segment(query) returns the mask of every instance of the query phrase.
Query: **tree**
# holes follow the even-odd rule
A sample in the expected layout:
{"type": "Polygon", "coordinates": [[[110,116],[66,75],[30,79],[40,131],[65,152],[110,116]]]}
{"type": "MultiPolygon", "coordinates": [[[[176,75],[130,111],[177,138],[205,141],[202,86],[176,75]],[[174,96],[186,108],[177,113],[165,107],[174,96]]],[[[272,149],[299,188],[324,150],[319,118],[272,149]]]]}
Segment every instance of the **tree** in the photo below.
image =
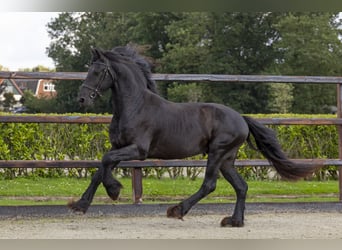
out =
{"type": "MultiPolygon", "coordinates": [[[[97,47],[105,49],[110,49],[116,46],[123,46],[131,42],[139,44],[146,44],[151,48],[149,52],[151,56],[159,56],[163,48],[163,41],[168,39],[163,33],[164,24],[175,18],[173,14],[169,13],[145,13],[115,12],[111,13],[107,12],[87,12],[85,13],[63,13],[57,18],[48,24],[48,31],[50,36],[53,41],[48,49],[48,54],[55,62],[58,71],[86,71],[86,65],[90,60],[90,47],[97,47]]],[[[80,111],[77,104],[77,93],[81,82],[77,81],[61,81],[55,86],[58,93],[57,100],[60,112],[67,112],[80,111]]],[[[98,102],[91,111],[98,112],[109,112],[110,108],[108,98],[104,98],[98,102]]]]}
{"type": "MultiPolygon", "coordinates": [[[[276,39],[277,33],[273,26],[273,22],[278,18],[279,14],[252,13],[210,13],[202,12],[200,13],[183,13],[182,18],[166,27],[166,31],[169,35],[170,41],[167,45],[161,62],[162,66],[160,68],[162,72],[175,73],[237,74],[258,74],[265,70],[273,61],[277,53],[269,41],[276,39]]],[[[201,84],[208,99],[205,101],[214,101],[229,105],[241,112],[255,113],[267,111],[268,87],[266,84],[201,84]]]]}
{"type": "Polygon", "coordinates": [[[148,45],[150,50],[146,51],[146,55],[150,56],[156,60],[162,58],[165,51],[166,47],[170,40],[168,32],[166,32],[166,27],[172,24],[172,23],[181,19],[183,15],[182,13],[166,12],[140,12],[136,13],[133,13],[131,17],[134,21],[130,22],[130,27],[128,27],[128,34],[130,42],[136,43],[142,45],[148,45]]]}
{"type": "Polygon", "coordinates": [[[55,98],[49,99],[51,98],[39,98],[35,97],[33,93],[31,91],[27,90],[28,91],[24,91],[24,95],[20,101],[31,113],[57,113],[56,99],[55,98]]]}
{"type": "MultiPolygon", "coordinates": [[[[52,58],[56,66],[56,71],[71,71],[84,70],[85,60],[80,61],[81,54],[77,53],[73,39],[76,39],[74,33],[77,27],[78,22],[72,13],[62,13],[47,25],[49,35],[52,40],[49,47],[47,49],[48,56],[52,58]]],[[[77,107],[76,98],[77,89],[80,85],[80,81],[56,81],[57,100],[56,104],[60,113],[71,111],[71,112],[76,111],[74,107],[77,107]]]]}
{"type": "Polygon", "coordinates": [[[168,96],[169,100],[176,102],[200,102],[205,101],[205,93],[203,92],[203,88],[201,88],[198,84],[194,83],[186,84],[181,84],[173,83],[170,87],[168,91],[168,96]]]}
{"type": "Polygon", "coordinates": [[[4,100],[2,102],[3,108],[4,106],[5,111],[9,111],[13,106],[14,105],[16,104],[16,101],[14,97],[14,94],[10,92],[7,92],[3,94],[4,98],[4,100]]]}
{"type": "Polygon", "coordinates": [[[205,66],[208,53],[208,38],[206,38],[208,29],[207,27],[208,21],[208,13],[198,13],[194,12],[192,13],[183,13],[178,20],[173,22],[165,27],[165,31],[168,35],[169,41],[165,46],[165,50],[162,59],[160,60],[161,66],[158,68],[160,72],[173,73],[206,73],[206,68],[205,66]],[[192,24],[196,23],[196,25],[192,24]]]}
{"type": "MultiPolygon", "coordinates": [[[[220,14],[214,13],[213,16],[213,43],[210,50],[212,73],[225,74],[243,74],[247,75],[254,74],[261,74],[271,65],[276,57],[278,52],[274,49],[272,41],[277,39],[278,33],[273,24],[282,16],[278,13],[228,13],[220,14]]],[[[267,103],[269,99],[269,91],[268,84],[243,84],[240,83],[236,84],[230,84],[218,85],[214,90],[215,95],[220,96],[224,103],[233,107],[243,113],[265,113],[269,112],[267,103]]]]}
{"type": "MultiPolygon", "coordinates": [[[[172,22],[164,28],[169,40],[164,46],[163,56],[159,61],[158,72],[173,73],[206,73],[206,64],[208,52],[208,44],[207,35],[208,13],[202,13],[193,12],[191,13],[182,13],[178,15],[178,19],[172,22]]],[[[184,96],[179,98],[175,97],[175,90],[178,94],[181,92],[186,95],[183,91],[186,90],[191,91],[188,87],[176,86],[178,84],[163,83],[159,84],[161,92],[163,96],[172,100],[184,99],[184,96]]],[[[190,84],[201,92],[210,91],[209,89],[205,89],[203,84],[190,84]]],[[[201,101],[206,101],[205,99],[201,98],[201,101]]]]}
{"type": "MultiPolygon", "coordinates": [[[[54,60],[58,71],[87,71],[86,67],[90,60],[91,55],[90,48],[95,47],[110,49],[115,46],[126,44],[128,41],[125,35],[126,34],[127,22],[130,22],[130,13],[85,12],[87,13],[61,13],[58,17],[48,24],[48,32],[52,40],[47,54],[54,60]]],[[[77,102],[77,94],[81,81],[60,81],[56,84],[57,96],[57,103],[59,112],[81,112],[80,108],[77,102]]],[[[92,111],[96,112],[98,111],[105,112],[110,110],[108,104],[109,102],[106,98],[97,103],[92,111]]]]}
{"type": "MultiPolygon", "coordinates": [[[[150,48],[144,55],[152,57],[156,64],[155,71],[162,73],[249,74],[317,75],[340,75],[341,55],[341,43],[338,38],[338,22],[335,21],[336,15],[329,13],[235,13],[184,12],[180,13],[164,12],[120,13],[86,13],[64,13],[48,24],[48,31],[52,40],[47,54],[54,60],[58,71],[86,71],[85,65],[90,62],[90,47],[98,47],[106,49],[131,43],[150,48]]],[[[249,84],[233,83],[228,84],[212,83],[198,83],[195,88],[205,94],[199,100],[217,102],[228,105],[243,113],[262,113],[286,111],[305,113],[320,112],[322,107],[336,104],[335,86],[296,84],[292,86],[277,84],[249,84]],[[307,104],[307,100],[315,100],[316,103],[307,104]],[[287,93],[285,98],[278,93],[287,93]]],[[[55,86],[58,92],[57,104],[59,112],[67,112],[80,111],[76,98],[81,81],[61,81],[55,86]]],[[[182,87],[163,82],[159,84],[163,96],[167,98],[176,93],[182,95],[189,86],[182,87]]],[[[97,112],[110,112],[108,97],[97,103],[93,110],[97,112]]]]}
{"type": "Polygon", "coordinates": [[[46,67],[42,65],[37,65],[36,67],[32,68],[21,68],[17,71],[30,72],[53,72],[56,70],[54,69],[53,69],[46,67]]]}
{"type": "Polygon", "coordinates": [[[272,83],[270,84],[269,85],[269,91],[270,93],[268,103],[268,108],[271,113],[280,113],[284,114],[290,112],[293,104],[293,90],[294,86],[292,84],[280,83],[272,83]]]}
{"type": "MultiPolygon", "coordinates": [[[[156,59],[158,72],[175,73],[199,73],[240,74],[256,74],[262,72],[274,58],[275,53],[270,42],[276,35],[271,22],[280,15],[260,13],[209,13],[205,12],[177,13],[168,12],[162,13],[147,12],[149,13],[63,13],[48,25],[50,37],[53,41],[48,50],[49,56],[53,58],[59,71],[85,71],[84,65],[90,60],[89,47],[101,47],[106,49],[131,42],[141,45],[146,45],[151,48],[146,54],[156,59]]],[[[202,92],[206,93],[204,101],[214,101],[230,105],[241,112],[264,112],[267,106],[268,92],[268,85],[256,84],[198,84],[202,92]]],[[[80,82],[62,81],[56,87],[58,92],[57,101],[61,112],[77,111],[76,96],[80,82]]],[[[167,90],[168,84],[161,84],[161,94],[167,97],[167,90]]],[[[99,105],[105,107],[109,100],[105,100],[99,105]]]]}
{"type": "MultiPolygon", "coordinates": [[[[280,34],[280,39],[274,42],[274,47],[282,53],[276,61],[274,72],[285,75],[321,75],[332,76],[341,74],[342,52],[342,45],[339,39],[338,22],[336,22],[336,15],[331,13],[288,13],[275,25],[280,34]]],[[[318,113],[323,112],[326,106],[336,105],[336,86],[320,84],[294,84],[293,93],[293,106],[291,111],[295,113],[318,113]]]]}

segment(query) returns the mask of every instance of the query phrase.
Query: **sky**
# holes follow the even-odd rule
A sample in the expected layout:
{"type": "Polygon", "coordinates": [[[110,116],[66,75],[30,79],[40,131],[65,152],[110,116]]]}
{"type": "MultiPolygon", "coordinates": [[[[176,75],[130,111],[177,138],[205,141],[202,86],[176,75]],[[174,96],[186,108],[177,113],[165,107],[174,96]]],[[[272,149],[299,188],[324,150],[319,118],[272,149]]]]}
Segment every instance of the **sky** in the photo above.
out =
{"type": "Polygon", "coordinates": [[[51,21],[54,18],[58,16],[58,12],[0,12],[0,32],[1,36],[0,41],[0,65],[12,71],[16,71],[20,68],[33,68],[39,65],[45,66],[50,68],[54,68],[53,60],[47,56],[46,49],[49,45],[51,40],[48,35],[47,30],[47,23],[51,21]]]}

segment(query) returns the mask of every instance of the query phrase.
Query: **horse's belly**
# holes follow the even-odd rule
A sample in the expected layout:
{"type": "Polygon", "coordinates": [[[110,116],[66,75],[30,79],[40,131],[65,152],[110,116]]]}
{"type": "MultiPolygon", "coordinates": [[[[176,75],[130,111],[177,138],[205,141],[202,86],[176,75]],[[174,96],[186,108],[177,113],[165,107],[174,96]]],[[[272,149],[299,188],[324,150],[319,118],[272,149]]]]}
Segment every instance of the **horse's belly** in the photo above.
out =
{"type": "Polygon", "coordinates": [[[183,151],[169,151],[165,152],[161,151],[154,151],[156,152],[151,152],[148,156],[148,158],[165,159],[181,159],[195,155],[199,154],[202,152],[190,153],[186,153],[183,151]]]}
{"type": "Polygon", "coordinates": [[[194,143],[188,143],[184,142],[182,143],[166,142],[162,142],[164,143],[159,143],[150,149],[149,153],[149,157],[151,158],[168,159],[179,159],[188,157],[199,154],[206,153],[206,149],[205,148],[200,142],[194,143]]]}

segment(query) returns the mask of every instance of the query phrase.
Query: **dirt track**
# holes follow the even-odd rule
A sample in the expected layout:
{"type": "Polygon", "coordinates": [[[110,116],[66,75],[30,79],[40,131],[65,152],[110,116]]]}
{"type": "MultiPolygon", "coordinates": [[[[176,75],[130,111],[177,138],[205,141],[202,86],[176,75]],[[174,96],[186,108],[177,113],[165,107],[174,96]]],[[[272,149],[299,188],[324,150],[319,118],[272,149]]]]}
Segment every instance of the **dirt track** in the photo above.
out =
{"type": "MultiPolygon", "coordinates": [[[[166,218],[163,211],[167,206],[130,206],[94,207],[90,213],[85,215],[75,215],[68,212],[61,212],[54,217],[46,213],[42,213],[43,208],[29,209],[24,211],[19,209],[11,216],[9,212],[0,213],[0,238],[13,239],[21,238],[40,239],[156,239],[287,239],[303,239],[307,238],[322,239],[342,239],[342,204],[338,203],[330,204],[305,204],[291,205],[282,204],[270,205],[247,205],[245,228],[221,228],[218,223],[225,215],[227,208],[221,205],[202,205],[198,206],[184,218],[184,221],[166,218]]],[[[52,207],[47,207],[48,211],[53,211],[52,207]]],[[[228,206],[229,212],[233,206],[228,206]]],[[[1,208],[0,212],[4,212],[1,208]]]]}

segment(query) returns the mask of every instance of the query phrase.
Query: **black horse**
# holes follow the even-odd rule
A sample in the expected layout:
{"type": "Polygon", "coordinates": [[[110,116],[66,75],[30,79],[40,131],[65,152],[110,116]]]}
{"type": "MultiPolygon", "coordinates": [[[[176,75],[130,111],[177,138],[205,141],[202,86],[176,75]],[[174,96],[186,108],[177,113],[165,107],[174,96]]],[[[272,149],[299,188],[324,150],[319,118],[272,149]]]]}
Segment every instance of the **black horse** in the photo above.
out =
{"type": "Polygon", "coordinates": [[[110,51],[92,49],[92,62],[86,78],[79,91],[79,103],[84,106],[91,105],[98,96],[110,89],[112,94],[113,117],[110,126],[110,139],[112,146],[111,150],[102,157],[102,165],[94,175],[89,186],[79,201],[70,203],[69,207],[76,211],[86,212],[101,181],[108,194],[113,200],[117,199],[122,185],[112,175],[112,170],[120,161],[137,160],[143,160],[147,158],[172,159],[183,158],[199,154],[208,154],[208,160],[203,183],[197,192],[177,205],[170,207],[167,211],[167,216],[182,219],[197,202],[215,190],[217,178],[220,171],[225,179],[232,185],[236,193],[237,199],[233,215],[225,218],[221,222],[222,227],[228,225],[239,227],[244,226],[244,215],[246,194],[248,188],[246,183],[233,166],[238,150],[242,143],[249,140],[250,133],[254,137],[257,147],[261,152],[273,165],[280,175],[288,179],[296,179],[306,176],[314,171],[313,167],[296,165],[287,158],[281,149],[274,132],[250,117],[242,116],[237,112],[224,105],[209,103],[176,103],[165,100],[156,93],[155,82],[150,78],[151,72],[149,63],[133,49],[128,47],[117,47],[110,51]]]}

